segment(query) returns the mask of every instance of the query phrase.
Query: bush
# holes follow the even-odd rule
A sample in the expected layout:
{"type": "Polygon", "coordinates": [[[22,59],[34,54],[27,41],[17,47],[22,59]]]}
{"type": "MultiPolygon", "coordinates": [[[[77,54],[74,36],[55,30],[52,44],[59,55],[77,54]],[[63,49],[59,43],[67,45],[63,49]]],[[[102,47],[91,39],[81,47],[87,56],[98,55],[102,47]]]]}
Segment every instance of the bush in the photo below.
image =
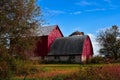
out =
{"type": "Polygon", "coordinates": [[[12,75],[12,71],[8,65],[6,61],[2,61],[4,62],[0,62],[0,80],[7,79],[11,79],[13,74],[12,75]]]}
{"type": "Polygon", "coordinates": [[[8,80],[12,79],[14,73],[13,72],[14,61],[13,57],[10,56],[10,55],[5,52],[1,52],[0,55],[0,80],[3,80],[10,79],[8,80]]]}
{"type": "Polygon", "coordinates": [[[107,65],[95,66],[93,66],[85,67],[79,70],[80,71],[76,73],[71,75],[71,76],[65,78],[64,80],[70,80],[68,79],[73,80],[119,80],[120,78],[120,65],[115,64],[117,65],[108,64],[107,65]]]}
{"type": "Polygon", "coordinates": [[[33,64],[33,62],[25,60],[17,59],[16,59],[12,56],[8,54],[7,50],[4,50],[4,51],[0,53],[0,80],[12,80],[12,78],[16,75],[18,75],[25,76],[25,77],[29,74],[33,74],[39,71],[38,69],[33,66],[33,65],[38,63],[34,62],[33,64]]]}
{"type": "Polygon", "coordinates": [[[95,56],[91,59],[90,63],[105,63],[105,58],[101,56],[95,56]]]}
{"type": "Polygon", "coordinates": [[[18,75],[19,77],[19,75],[23,76],[27,76],[29,74],[33,74],[39,71],[36,67],[32,66],[35,64],[33,62],[25,60],[19,60],[19,59],[15,61],[16,66],[15,70],[16,68],[15,72],[17,76],[18,75]]]}
{"type": "Polygon", "coordinates": [[[90,61],[89,63],[99,63],[97,64],[104,63],[108,63],[106,64],[111,63],[120,63],[120,61],[119,57],[116,61],[114,58],[104,57],[97,55],[99,56],[94,56],[90,61]]]}

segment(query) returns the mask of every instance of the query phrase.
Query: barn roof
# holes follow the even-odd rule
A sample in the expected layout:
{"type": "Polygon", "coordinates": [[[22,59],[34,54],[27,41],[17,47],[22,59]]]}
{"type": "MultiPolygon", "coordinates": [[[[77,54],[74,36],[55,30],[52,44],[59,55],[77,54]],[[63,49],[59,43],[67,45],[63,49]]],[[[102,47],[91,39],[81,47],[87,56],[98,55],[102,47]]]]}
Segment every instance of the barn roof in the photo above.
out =
{"type": "Polygon", "coordinates": [[[48,36],[51,31],[56,27],[58,27],[58,25],[54,25],[52,26],[48,26],[40,27],[39,34],[39,36],[48,36]]]}
{"type": "Polygon", "coordinates": [[[79,35],[84,35],[84,32],[76,31],[71,34],[68,36],[79,35]]]}
{"type": "Polygon", "coordinates": [[[41,27],[40,26],[38,35],[41,36],[48,36],[53,29],[58,28],[58,29],[60,32],[62,36],[63,36],[63,35],[61,31],[58,26],[59,25],[55,25],[51,26],[47,26],[41,27]]]}
{"type": "Polygon", "coordinates": [[[71,55],[82,54],[83,46],[85,39],[87,36],[88,35],[79,36],[81,35],[77,36],[79,35],[73,35],[75,36],[67,37],[57,38],[53,43],[51,46],[50,53],[47,55],[71,55]]]}

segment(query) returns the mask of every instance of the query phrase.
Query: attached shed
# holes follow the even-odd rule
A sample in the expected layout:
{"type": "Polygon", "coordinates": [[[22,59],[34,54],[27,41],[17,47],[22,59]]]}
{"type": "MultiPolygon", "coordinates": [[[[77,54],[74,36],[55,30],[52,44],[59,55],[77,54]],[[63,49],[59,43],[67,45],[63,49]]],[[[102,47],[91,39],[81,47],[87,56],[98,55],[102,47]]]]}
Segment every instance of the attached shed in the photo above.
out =
{"type": "Polygon", "coordinates": [[[91,41],[88,35],[73,35],[69,37],[67,37],[57,38],[53,43],[51,46],[50,51],[48,55],[52,57],[54,56],[56,58],[52,58],[53,60],[66,61],[80,62],[87,61],[92,57],[93,53],[93,49],[91,41]]]}
{"type": "Polygon", "coordinates": [[[58,26],[59,25],[53,25],[55,26],[50,26],[40,27],[40,32],[39,37],[38,35],[39,40],[36,45],[36,47],[34,53],[35,53],[34,56],[38,56],[36,57],[43,56],[41,57],[47,56],[50,50],[50,47],[53,42],[56,38],[63,37],[63,35],[61,31],[58,26]]]}

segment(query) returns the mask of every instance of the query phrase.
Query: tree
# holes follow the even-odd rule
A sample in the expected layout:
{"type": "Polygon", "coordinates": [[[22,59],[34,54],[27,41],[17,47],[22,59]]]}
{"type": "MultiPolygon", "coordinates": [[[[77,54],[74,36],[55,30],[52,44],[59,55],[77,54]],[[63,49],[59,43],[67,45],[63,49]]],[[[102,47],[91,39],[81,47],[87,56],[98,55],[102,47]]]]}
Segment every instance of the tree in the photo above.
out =
{"type": "MultiPolygon", "coordinates": [[[[27,53],[32,50],[32,49],[34,46],[36,31],[38,24],[40,27],[41,23],[41,14],[40,9],[36,4],[36,0],[0,0],[0,79],[6,79],[4,80],[10,79],[12,73],[10,73],[14,71],[15,67],[13,66],[17,65],[15,63],[16,56],[20,59],[27,59],[26,53],[27,53]]],[[[30,53],[29,54],[30,56],[30,53]]]]}
{"type": "Polygon", "coordinates": [[[99,32],[97,36],[97,40],[101,46],[101,48],[99,52],[101,53],[99,54],[103,54],[103,55],[111,57],[115,59],[119,59],[117,58],[120,57],[120,31],[118,26],[114,25],[110,28],[106,29],[99,32]]]}
{"type": "Polygon", "coordinates": [[[34,36],[38,25],[40,25],[40,21],[42,20],[39,20],[41,14],[40,9],[36,4],[36,0],[0,0],[0,46],[2,46],[4,48],[9,48],[9,49],[8,53],[11,54],[21,56],[21,58],[25,57],[26,52],[27,50],[28,52],[33,45],[34,39],[33,35],[34,36]]]}

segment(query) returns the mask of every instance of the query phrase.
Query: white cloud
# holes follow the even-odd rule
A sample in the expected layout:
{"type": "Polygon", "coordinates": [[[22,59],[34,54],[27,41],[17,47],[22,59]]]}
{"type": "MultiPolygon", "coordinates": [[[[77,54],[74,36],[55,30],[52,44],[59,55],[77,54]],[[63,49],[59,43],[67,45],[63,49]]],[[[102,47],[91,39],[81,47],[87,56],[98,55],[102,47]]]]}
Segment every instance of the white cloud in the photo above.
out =
{"type": "Polygon", "coordinates": [[[92,9],[88,10],[90,9],[87,10],[87,9],[83,11],[89,12],[98,11],[102,11],[114,9],[119,8],[119,5],[116,4],[111,1],[113,0],[104,0],[99,2],[95,1],[90,0],[92,1],[83,0],[79,0],[81,1],[75,3],[75,5],[78,5],[83,7],[84,6],[94,6],[95,8],[96,9],[92,9]],[[101,8],[100,9],[100,7],[101,7],[101,8]]]}
{"type": "Polygon", "coordinates": [[[83,13],[81,11],[75,11],[77,12],[72,12],[69,14],[77,15],[83,13]]]}
{"type": "Polygon", "coordinates": [[[106,29],[109,29],[109,27],[103,27],[105,28],[101,28],[96,31],[98,33],[102,31],[104,32],[106,29]]]}
{"type": "Polygon", "coordinates": [[[56,10],[50,10],[48,11],[54,14],[64,14],[65,12],[64,11],[56,10]]]}
{"type": "Polygon", "coordinates": [[[111,3],[111,0],[103,0],[106,1],[104,2],[111,3]]]}
{"type": "Polygon", "coordinates": [[[120,38],[118,35],[117,39],[119,40],[120,38]]]}
{"type": "Polygon", "coordinates": [[[90,12],[101,11],[105,11],[107,9],[103,8],[95,8],[97,9],[93,9],[85,10],[85,12],[90,12]]]}
{"type": "Polygon", "coordinates": [[[75,14],[75,15],[83,13],[81,11],[77,11],[73,13],[75,14]]]}
{"type": "Polygon", "coordinates": [[[96,40],[96,36],[90,33],[86,34],[89,35],[90,38],[93,46],[94,54],[94,55],[98,55],[100,53],[98,52],[100,48],[99,44],[96,40]]]}
{"type": "Polygon", "coordinates": [[[64,14],[66,12],[59,10],[47,10],[47,12],[53,14],[58,14],[56,15],[60,14],[64,14]]]}
{"type": "Polygon", "coordinates": [[[81,1],[74,4],[84,6],[92,5],[93,4],[87,1],[81,1]]]}
{"type": "Polygon", "coordinates": [[[75,3],[75,5],[86,6],[98,6],[99,4],[97,2],[93,1],[88,1],[82,0],[80,1],[75,3]]]}
{"type": "Polygon", "coordinates": [[[109,7],[109,9],[115,9],[119,8],[119,5],[118,4],[114,4],[112,1],[113,0],[104,0],[104,2],[108,3],[106,5],[110,6],[109,7]]]}
{"type": "Polygon", "coordinates": [[[63,14],[67,13],[66,12],[61,10],[53,10],[48,8],[44,8],[46,9],[43,9],[43,12],[45,16],[53,16],[63,14]]]}

